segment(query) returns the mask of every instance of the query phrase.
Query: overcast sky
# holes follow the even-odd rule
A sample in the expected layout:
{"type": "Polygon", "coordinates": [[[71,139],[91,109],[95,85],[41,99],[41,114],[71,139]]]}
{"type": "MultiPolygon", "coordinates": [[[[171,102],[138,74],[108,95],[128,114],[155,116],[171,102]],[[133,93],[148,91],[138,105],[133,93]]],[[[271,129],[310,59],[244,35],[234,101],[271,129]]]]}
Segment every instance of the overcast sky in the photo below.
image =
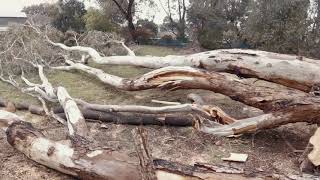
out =
{"type": "MultiPolygon", "coordinates": [[[[44,2],[53,3],[57,1],[58,0],[0,0],[0,16],[7,15],[11,16],[16,15],[20,15],[24,14],[20,12],[23,7],[35,4],[44,3],[44,2]]],[[[161,5],[160,1],[165,5],[166,0],[155,0],[155,2],[158,8],[156,8],[150,9],[149,7],[145,7],[145,5],[142,5],[138,8],[142,11],[137,14],[140,18],[146,18],[150,19],[150,18],[154,17],[154,21],[158,24],[161,24],[166,14],[161,5]]],[[[87,7],[93,6],[97,7],[95,0],[86,0],[85,3],[87,7]]]]}

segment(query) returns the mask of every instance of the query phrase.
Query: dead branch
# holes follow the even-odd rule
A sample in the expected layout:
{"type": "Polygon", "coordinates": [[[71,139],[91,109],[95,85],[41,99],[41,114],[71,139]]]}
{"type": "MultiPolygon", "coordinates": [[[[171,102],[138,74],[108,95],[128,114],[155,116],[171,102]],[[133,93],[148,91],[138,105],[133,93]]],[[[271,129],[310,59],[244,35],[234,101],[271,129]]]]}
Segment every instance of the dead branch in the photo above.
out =
{"type": "Polygon", "coordinates": [[[268,129],[291,123],[302,122],[315,123],[313,124],[319,123],[320,117],[319,113],[320,108],[320,104],[314,104],[305,102],[305,104],[298,104],[284,108],[280,110],[267,114],[255,117],[239,120],[231,124],[213,128],[203,126],[199,126],[200,131],[211,134],[221,136],[225,136],[236,135],[250,132],[250,133],[258,131],[264,129],[268,129]]]}

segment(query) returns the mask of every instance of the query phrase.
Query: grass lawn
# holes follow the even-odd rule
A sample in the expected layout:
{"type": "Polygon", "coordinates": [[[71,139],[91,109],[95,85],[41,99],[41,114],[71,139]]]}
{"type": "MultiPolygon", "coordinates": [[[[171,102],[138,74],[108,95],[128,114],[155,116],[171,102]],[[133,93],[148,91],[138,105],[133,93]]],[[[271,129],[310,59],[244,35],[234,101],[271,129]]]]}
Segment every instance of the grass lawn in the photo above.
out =
{"type": "Polygon", "coordinates": [[[151,55],[152,56],[161,56],[174,55],[178,54],[179,50],[179,48],[174,48],[159,46],[154,46],[144,45],[140,45],[142,46],[138,46],[135,51],[136,55],[143,56],[151,55]]]}

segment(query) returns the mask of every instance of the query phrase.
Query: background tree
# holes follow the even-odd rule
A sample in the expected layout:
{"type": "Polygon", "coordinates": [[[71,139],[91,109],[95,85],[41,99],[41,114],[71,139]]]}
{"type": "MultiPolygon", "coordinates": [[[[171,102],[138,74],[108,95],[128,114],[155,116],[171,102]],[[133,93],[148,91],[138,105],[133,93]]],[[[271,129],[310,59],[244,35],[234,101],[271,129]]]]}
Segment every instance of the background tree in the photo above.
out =
{"type": "Polygon", "coordinates": [[[158,25],[154,23],[154,22],[147,19],[141,19],[137,21],[136,26],[138,27],[142,27],[146,29],[149,29],[153,34],[153,36],[156,36],[158,33],[158,25]]]}
{"type": "MultiPolygon", "coordinates": [[[[116,13],[121,14],[123,18],[127,23],[128,29],[131,36],[133,40],[137,40],[135,39],[137,38],[135,33],[136,29],[134,22],[134,18],[135,12],[136,3],[135,0],[98,0],[99,3],[101,7],[105,8],[110,9],[110,7],[116,7],[117,10],[116,13]]],[[[118,17],[120,16],[116,16],[117,19],[115,20],[120,20],[121,22],[121,18],[118,17]]],[[[111,13],[114,14],[114,13],[115,12],[111,13]]]]}
{"type": "Polygon", "coordinates": [[[187,7],[186,0],[167,0],[166,5],[162,4],[162,8],[163,8],[167,15],[163,22],[163,26],[168,30],[170,30],[176,35],[177,39],[185,41],[186,39],[186,31],[187,27],[186,22],[187,22],[186,18],[187,12],[187,7]]]}
{"type": "Polygon", "coordinates": [[[136,24],[136,33],[137,41],[140,43],[145,43],[143,44],[150,43],[150,39],[156,37],[158,33],[158,25],[154,23],[154,22],[147,19],[140,19],[142,20],[138,20],[136,24]]]}
{"type": "Polygon", "coordinates": [[[63,32],[65,32],[68,30],[73,30],[77,32],[80,32],[85,30],[85,23],[83,19],[84,14],[85,16],[86,11],[84,3],[76,0],[59,0],[57,6],[59,10],[59,12],[55,18],[54,19],[53,23],[54,27],[55,27],[63,32]]]}
{"type": "Polygon", "coordinates": [[[306,33],[308,33],[308,28],[310,24],[308,21],[308,12],[310,5],[310,0],[284,0],[280,1],[264,0],[260,0],[258,1],[253,1],[251,7],[251,12],[246,24],[245,36],[255,48],[278,52],[287,53],[299,53],[300,50],[303,49],[304,43],[306,39],[306,33]]]}
{"type": "Polygon", "coordinates": [[[310,26],[305,43],[306,43],[304,48],[305,48],[303,53],[306,55],[313,57],[320,58],[320,0],[314,0],[309,11],[309,18],[310,26]]]}
{"type": "Polygon", "coordinates": [[[190,0],[190,7],[188,13],[188,18],[190,25],[195,33],[194,33],[197,38],[202,46],[209,49],[215,49],[219,48],[232,47],[239,43],[244,22],[248,13],[248,7],[250,0],[224,0],[226,1],[218,0],[190,0]]]}
{"type": "Polygon", "coordinates": [[[56,17],[58,14],[59,13],[58,8],[56,5],[57,4],[42,3],[41,4],[29,6],[24,8],[23,11],[24,12],[25,12],[29,19],[31,19],[33,22],[34,23],[38,25],[45,25],[52,24],[54,17],[56,17]]]}
{"type": "Polygon", "coordinates": [[[105,14],[100,10],[92,8],[89,8],[87,12],[84,16],[83,18],[85,22],[85,26],[88,31],[95,30],[106,32],[110,32],[115,30],[116,29],[116,25],[111,22],[111,18],[105,14]]]}

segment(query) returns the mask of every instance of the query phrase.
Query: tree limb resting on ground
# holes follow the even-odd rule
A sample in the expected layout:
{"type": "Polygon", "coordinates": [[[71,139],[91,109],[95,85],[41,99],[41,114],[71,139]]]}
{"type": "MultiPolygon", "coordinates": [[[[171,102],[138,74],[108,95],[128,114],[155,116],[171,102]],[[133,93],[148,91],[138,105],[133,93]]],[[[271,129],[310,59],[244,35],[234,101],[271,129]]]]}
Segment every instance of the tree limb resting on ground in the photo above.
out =
{"type": "Polygon", "coordinates": [[[231,72],[238,75],[249,77],[255,77],[280,84],[297,89],[308,92],[312,91],[314,87],[320,86],[320,63],[315,60],[303,57],[301,61],[299,56],[281,54],[255,50],[231,49],[214,50],[195,54],[179,56],[174,56],[172,55],[163,57],[147,56],[116,56],[102,57],[94,48],[80,46],[68,47],[63,44],[50,41],[49,42],[53,45],[61,48],[67,51],[77,51],[86,53],[90,55],[93,61],[99,64],[118,65],[129,65],[138,66],[156,69],[171,66],[186,66],[205,69],[210,71],[223,72],[231,72]]]}

